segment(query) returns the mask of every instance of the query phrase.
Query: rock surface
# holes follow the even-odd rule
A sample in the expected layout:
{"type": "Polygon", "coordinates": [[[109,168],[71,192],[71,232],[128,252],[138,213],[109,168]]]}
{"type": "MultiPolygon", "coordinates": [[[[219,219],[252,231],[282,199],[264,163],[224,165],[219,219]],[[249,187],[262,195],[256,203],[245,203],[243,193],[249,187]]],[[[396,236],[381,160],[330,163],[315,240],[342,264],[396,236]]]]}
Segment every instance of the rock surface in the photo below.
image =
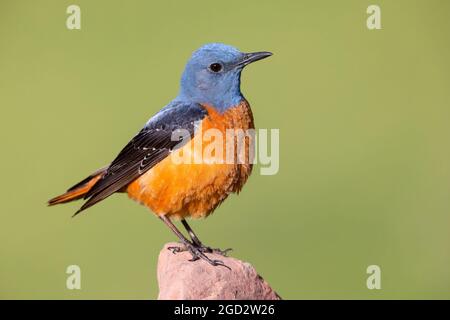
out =
{"type": "Polygon", "coordinates": [[[192,262],[188,260],[192,257],[189,252],[185,252],[173,253],[167,249],[170,246],[181,246],[177,243],[169,243],[164,246],[159,255],[157,275],[159,287],[159,300],[206,300],[210,299],[227,300],[241,299],[246,300],[277,300],[281,299],[276,292],[272,290],[266,281],[259,276],[254,268],[249,263],[241,261],[231,257],[226,257],[216,254],[206,254],[212,259],[222,260],[231,270],[221,266],[213,266],[203,260],[199,260],[192,262]]]}

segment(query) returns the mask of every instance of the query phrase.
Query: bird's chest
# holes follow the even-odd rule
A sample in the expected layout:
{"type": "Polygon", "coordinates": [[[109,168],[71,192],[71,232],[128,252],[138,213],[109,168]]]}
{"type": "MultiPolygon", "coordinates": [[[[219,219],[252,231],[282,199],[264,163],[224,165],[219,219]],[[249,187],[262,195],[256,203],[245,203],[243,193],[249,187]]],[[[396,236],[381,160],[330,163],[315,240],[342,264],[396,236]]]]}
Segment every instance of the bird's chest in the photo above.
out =
{"type": "Polygon", "coordinates": [[[222,113],[218,113],[214,108],[207,106],[208,116],[204,118],[194,136],[184,147],[175,151],[169,156],[128,186],[127,191],[130,197],[147,206],[158,215],[167,215],[177,217],[204,217],[211,213],[230,193],[239,192],[251,173],[253,156],[253,118],[249,104],[245,101],[222,113]]]}

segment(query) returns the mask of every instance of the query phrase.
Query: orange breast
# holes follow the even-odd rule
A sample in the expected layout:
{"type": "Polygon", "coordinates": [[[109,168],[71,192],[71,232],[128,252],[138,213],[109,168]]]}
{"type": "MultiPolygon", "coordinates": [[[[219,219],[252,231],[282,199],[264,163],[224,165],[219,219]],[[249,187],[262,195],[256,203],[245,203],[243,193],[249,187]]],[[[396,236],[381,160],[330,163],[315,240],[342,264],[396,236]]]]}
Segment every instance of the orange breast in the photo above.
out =
{"type": "Polygon", "coordinates": [[[166,215],[177,218],[181,218],[189,216],[196,218],[207,216],[231,193],[240,191],[251,172],[252,166],[248,157],[252,140],[248,135],[244,140],[243,148],[239,149],[235,139],[232,147],[233,157],[232,162],[220,163],[221,160],[226,160],[227,150],[230,146],[225,143],[226,136],[238,129],[246,130],[254,128],[252,113],[249,104],[245,101],[221,114],[217,112],[213,107],[205,106],[209,115],[201,122],[202,129],[201,134],[196,134],[193,139],[182,148],[169,156],[129,185],[127,189],[129,197],[148,207],[158,215],[166,215]],[[213,149],[213,144],[218,142],[210,136],[217,137],[216,133],[222,133],[223,141],[223,152],[208,152],[213,149]],[[189,159],[193,162],[200,157],[204,159],[199,163],[180,163],[180,158],[189,159]],[[241,157],[241,162],[236,164],[239,150],[244,153],[247,157],[241,157]]]}

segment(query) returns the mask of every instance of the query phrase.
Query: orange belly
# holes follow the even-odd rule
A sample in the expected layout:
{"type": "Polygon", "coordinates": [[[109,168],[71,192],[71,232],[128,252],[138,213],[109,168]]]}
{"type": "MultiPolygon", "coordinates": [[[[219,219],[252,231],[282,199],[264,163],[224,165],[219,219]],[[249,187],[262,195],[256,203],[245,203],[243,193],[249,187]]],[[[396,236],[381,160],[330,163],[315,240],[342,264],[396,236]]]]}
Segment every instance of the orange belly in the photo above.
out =
{"type": "MultiPolygon", "coordinates": [[[[226,137],[228,129],[241,129],[245,130],[254,128],[252,115],[249,104],[245,101],[237,106],[229,109],[222,114],[216,112],[214,108],[207,106],[208,115],[202,122],[202,134],[196,134],[193,139],[178,151],[185,155],[190,155],[193,160],[200,152],[203,161],[199,163],[179,163],[180,153],[173,153],[137,179],[128,185],[127,190],[129,197],[148,207],[158,215],[165,215],[177,218],[191,217],[196,218],[205,217],[211,213],[230,193],[239,192],[251,173],[252,165],[247,157],[240,163],[217,163],[218,158],[223,159],[223,157],[208,156],[205,150],[209,145],[205,142],[208,129],[215,129],[219,131],[226,137]]],[[[251,138],[246,138],[243,151],[248,156],[252,143],[251,138]]],[[[238,149],[234,144],[234,156],[236,161],[238,149]]],[[[226,154],[225,142],[222,155],[226,154]]]]}

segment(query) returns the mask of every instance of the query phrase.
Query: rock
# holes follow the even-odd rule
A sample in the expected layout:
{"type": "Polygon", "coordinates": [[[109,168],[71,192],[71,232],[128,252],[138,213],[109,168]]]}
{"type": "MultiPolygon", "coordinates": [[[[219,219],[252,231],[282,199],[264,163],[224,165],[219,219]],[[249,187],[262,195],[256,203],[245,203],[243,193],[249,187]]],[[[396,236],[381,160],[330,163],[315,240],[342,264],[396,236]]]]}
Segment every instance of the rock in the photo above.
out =
{"type": "Polygon", "coordinates": [[[169,243],[164,246],[159,255],[157,275],[159,287],[159,300],[232,300],[236,299],[251,300],[277,300],[281,299],[278,295],[256,271],[250,264],[231,257],[226,257],[216,254],[206,254],[212,259],[222,260],[231,270],[222,266],[213,266],[201,259],[193,262],[189,261],[192,255],[188,252],[173,253],[167,248],[170,246],[180,246],[180,243],[169,243]]]}

